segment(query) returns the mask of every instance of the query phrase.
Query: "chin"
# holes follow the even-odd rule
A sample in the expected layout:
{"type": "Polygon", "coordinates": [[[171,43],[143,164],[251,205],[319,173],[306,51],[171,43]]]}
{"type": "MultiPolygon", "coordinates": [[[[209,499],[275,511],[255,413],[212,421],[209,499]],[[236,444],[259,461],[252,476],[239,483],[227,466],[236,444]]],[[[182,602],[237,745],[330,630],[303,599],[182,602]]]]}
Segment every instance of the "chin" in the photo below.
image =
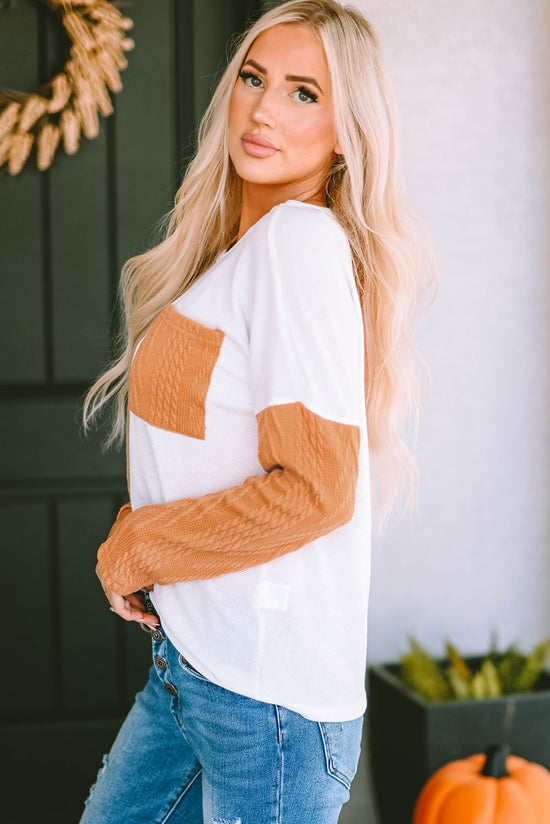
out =
{"type": "Polygon", "coordinates": [[[241,179],[250,183],[261,184],[277,184],[285,182],[287,180],[281,180],[281,176],[272,170],[270,170],[265,166],[267,158],[257,159],[246,156],[245,158],[237,158],[231,157],[236,173],[241,179]]]}
{"type": "Polygon", "coordinates": [[[270,186],[283,185],[287,184],[289,181],[285,180],[281,180],[277,178],[259,174],[249,174],[245,172],[241,173],[237,169],[237,173],[241,180],[249,184],[270,186]]]}

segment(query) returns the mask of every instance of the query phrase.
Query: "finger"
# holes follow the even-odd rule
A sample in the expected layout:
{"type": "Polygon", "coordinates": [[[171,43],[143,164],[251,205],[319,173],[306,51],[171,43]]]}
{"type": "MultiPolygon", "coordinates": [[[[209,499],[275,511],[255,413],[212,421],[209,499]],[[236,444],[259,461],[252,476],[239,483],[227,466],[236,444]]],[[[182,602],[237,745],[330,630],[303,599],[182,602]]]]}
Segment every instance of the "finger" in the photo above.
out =
{"type": "Polygon", "coordinates": [[[153,616],[148,616],[141,618],[134,619],[140,623],[145,624],[150,627],[154,629],[159,627],[159,623],[158,619],[153,616]]]}
{"type": "Polygon", "coordinates": [[[126,596],[117,594],[108,590],[107,597],[111,605],[111,609],[118,615],[126,621],[135,621],[146,624],[151,627],[156,627],[160,624],[156,615],[152,615],[142,609],[138,599],[134,597],[134,592],[126,596]]]}
{"type": "Polygon", "coordinates": [[[109,598],[111,604],[111,608],[121,617],[125,620],[132,620],[131,615],[131,608],[124,597],[110,591],[109,598]]]}
{"type": "Polygon", "coordinates": [[[146,613],[145,600],[136,593],[132,593],[125,596],[130,605],[134,608],[139,609],[142,613],[146,613]]]}
{"type": "Polygon", "coordinates": [[[157,616],[144,612],[141,608],[132,606],[130,600],[130,596],[124,597],[111,592],[111,604],[115,612],[126,621],[135,621],[148,624],[150,626],[158,626],[158,620],[157,616]]]}
{"type": "Polygon", "coordinates": [[[158,625],[158,619],[156,615],[151,614],[144,609],[144,605],[135,594],[130,594],[132,595],[125,596],[133,616],[133,620],[136,620],[144,622],[150,625],[158,625]]]}

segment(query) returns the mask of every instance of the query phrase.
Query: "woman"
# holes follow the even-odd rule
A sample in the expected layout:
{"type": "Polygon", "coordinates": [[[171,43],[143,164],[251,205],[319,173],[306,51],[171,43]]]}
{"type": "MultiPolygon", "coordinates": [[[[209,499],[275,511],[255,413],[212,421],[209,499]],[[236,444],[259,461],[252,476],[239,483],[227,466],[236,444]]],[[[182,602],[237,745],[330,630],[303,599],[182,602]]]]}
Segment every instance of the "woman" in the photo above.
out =
{"type": "Polygon", "coordinates": [[[177,195],[164,241],[124,265],[121,283],[126,312],[125,346],[118,362],[89,390],[85,421],[112,398],[117,410],[110,441],[121,440],[126,426],[130,498],[98,552],[97,572],[112,610],[126,620],[142,622],[152,633],[153,664],[147,686],[139,693],[86,803],[82,823],[207,822],[214,824],[335,824],[357,768],[364,710],[371,523],[369,453],[380,468],[379,532],[396,499],[396,467],[405,467],[414,489],[415,462],[397,431],[405,411],[418,405],[416,378],[406,356],[406,327],[421,293],[422,226],[406,206],[400,187],[395,106],[372,28],[358,11],[329,0],[292,0],[266,13],[245,33],[218,86],[200,128],[198,149],[177,195]]]}

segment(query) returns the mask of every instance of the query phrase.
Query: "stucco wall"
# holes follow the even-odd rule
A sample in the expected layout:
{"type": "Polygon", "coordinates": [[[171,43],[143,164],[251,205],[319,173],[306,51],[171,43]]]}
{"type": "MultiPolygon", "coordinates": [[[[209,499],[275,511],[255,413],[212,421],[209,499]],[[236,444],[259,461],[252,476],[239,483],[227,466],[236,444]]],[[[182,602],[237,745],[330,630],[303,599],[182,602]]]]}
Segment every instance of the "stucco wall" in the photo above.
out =
{"type": "Polygon", "coordinates": [[[502,646],[517,639],[525,650],[550,634],[549,446],[550,194],[550,57],[545,45],[550,25],[550,5],[544,0],[468,0],[458,3],[441,0],[357,0],[358,5],[380,35],[401,110],[404,175],[411,200],[431,229],[439,254],[441,283],[439,297],[420,327],[417,344],[432,371],[433,387],[425,404],[417,456],[421,475],[418,516],[400,523],[374,545],[369,634],[369,663],[395,659],[406,647],[409,633],[435,653],[443,653],[443,641],[448,635],[467,655],[485,651],[494,626],[502,646]]]}

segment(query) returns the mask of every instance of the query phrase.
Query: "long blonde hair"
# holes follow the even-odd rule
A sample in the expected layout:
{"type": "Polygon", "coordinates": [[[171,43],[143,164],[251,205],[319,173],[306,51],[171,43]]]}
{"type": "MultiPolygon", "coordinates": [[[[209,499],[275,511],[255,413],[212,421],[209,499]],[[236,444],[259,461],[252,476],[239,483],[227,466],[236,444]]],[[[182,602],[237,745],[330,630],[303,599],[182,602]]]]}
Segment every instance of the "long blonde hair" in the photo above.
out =
{"type": "Polygon", "coordinates": [[[363,313],[365,337],[365,395],[371,466],[375,471],[372,500],[375,531],[380,535],[398,499],[403,479],[408,477],[409,489],[402,514],[417,502],[418,472],[414,457],[401,432],[410,415],[413,423],[412,446],[417,443],[422,387],[410,356],[414,355],[430,377],[429,368],[411,344],[410,335],[427,306],[421,306],[431,284],[437,289],[437,267],[430,237],[422,221],[407,204],[400,172],[399,120],[392,87],[373,28],[359,10],[331,0],[291,0],[266,12],[240,37],[199,126],[197,149],[175,198],[174,206],[163,220],[164,239],[145,253],[129,258],[122,267],[120,291],[124,320],[118,343],[120,355],[92,386],[86,397],[83,415],[85,431],[93,417],[109,402],[114,417],[105,446],[120,445],[124,439],[130,367],[135,348],[161,310],[182,294],[207,270],[238,232],[241,206],[241,183],[228,154],[227,132],[230,97],[243,61],[258,34],[280,23],[309,24],[324,45],[332,82],[335,126],[343,155],[336,155],[325,185],[325,201],[347,233],[353,256],[356,281],[363,313]]]}

